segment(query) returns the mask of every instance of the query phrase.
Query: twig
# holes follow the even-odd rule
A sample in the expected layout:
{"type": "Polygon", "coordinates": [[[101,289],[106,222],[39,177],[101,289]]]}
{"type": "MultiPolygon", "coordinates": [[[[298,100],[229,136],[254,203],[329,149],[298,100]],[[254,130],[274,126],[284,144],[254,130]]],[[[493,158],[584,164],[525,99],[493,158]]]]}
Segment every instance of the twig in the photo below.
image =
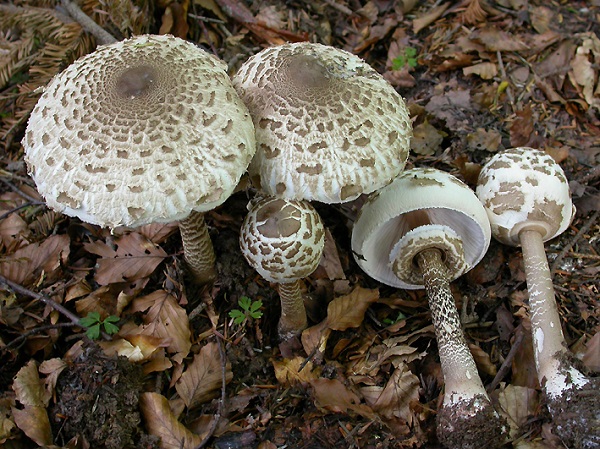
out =
{"type": "Polygon", "coordinates": [[[61,0],[62,5],[73,19],[80,24],[85,31],[93,35],[96,39],[97,43],[103,45],[117,42],[117,39],[101,27],[88,16],[74,3],[70,0],[61,0]]]}
{"type": "Polygon", "coordinates": [[[510,350],[492,382],[487,386],[486,391],[490,393],[495,390],[497,386],[500,382],[506,375],[510,369],[513,360],[516,355],[517,351],[522,343],[524,338],[524,333],[521,325],[516,330],[515,339],[510,350]]]}
{"type": "Polygon", "coordinates": [[[600,177],[600,165],[596,165],[596,166],[592,168],[589,172],[580,178],[575,180],[581,184],[586,184],[590,181],[600,177]]]}
{"type": "Polygon", "coordinates": [[[194,449],[201,449],[206,446],[206,445],[214,433],[218,425],[218,423],[222,415],[226,399],[226,354],[223,345],[222,334],[215,332],[215,333],[221,360],[221,372],[222,376],[221,389],[221,395],[218,406],[217,411],[213,417],[210,427],[205,437],[194,449]]]}
{"type": "Polygon", "coordinates": [[[558,266],[562,261],[566,255],[577,242],[591,227],[597,220],[600,215],[600,211],[596,211],[590,217],[585,224],[581,227],[577,233],[558,254],[551,266],[551,274],[554,274],[558,266]]]}
{"type": "Polygon", "coordinates": [[[0,221],[6,218],[13,213],[14,213],[20,210],[33,205],[40,205],[45,203],[39,202],[34,203],[30,202],[28,202],[13,208],[4,213],[4,214],[0,215],[0,221]]]}
{"type": "Polygon", "coordinates": [[[77,325],[71,322],[67,322],[65,323],[60,323],[49,325],[40,326],[32,329],[23,334],[20,335],[6,344],[4,347],[0,348],[0,351],[5,351],[16,346],[21,342],[26,340],[27,338],[31,336],[42,332],[48,330],[66,327],[73,327],[77,325]]]}
{"type": "Polygon", "coordinates": [[[27,194],[21,190],[15,185],[9,181],[0,177],[0,182],[4,183],[7,186],[16,193],[25,199],[32,203],[41,203],[38,199],[31,196],[27,194]]]}

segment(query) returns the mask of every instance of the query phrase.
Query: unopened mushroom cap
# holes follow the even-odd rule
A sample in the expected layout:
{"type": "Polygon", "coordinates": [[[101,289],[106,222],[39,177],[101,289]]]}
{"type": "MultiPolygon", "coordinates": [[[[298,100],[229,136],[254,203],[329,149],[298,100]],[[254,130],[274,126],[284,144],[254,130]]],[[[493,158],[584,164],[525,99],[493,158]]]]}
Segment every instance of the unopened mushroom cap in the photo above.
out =
{"type": "Polygon", "coordinates": [[[455,177],[439,170],[416,168],[402,173],[390,184],[372,195],[363,206],[353,228],[351,246],[357,263],[369,276],[385,284],[406,289],[424,288],[421,273],[405,273],[402,280],[394,273],[393,262],[399,254],[407,257],[402,266],[406,269],[418,270],[414,257],[420,250],[431,247],[439,248],[448,262],[455,255],[464,254],[464,261],[448,269],[453,280],[473,267],[483,258],[491,240],[490,225],[484,209],[471,189],[455,177]],[[418,219],[424,215],[427,219],[427,225],[420,225],[418,219]]]}
{"type": "Polygon", "coordinates": [[[540,231],[544,242],[562,233],[571,223],[575,210],[571,200],[568,182],[562,169],[550,155],[540,150],[524,147],[519,147],[495,154],[480,172],[476,193],[486,209],[492,228],[492,235],[506,245],[519,246],[519,232],[527,227],[534,227],[540,231]]]}
{"type": "Polygon", "coordinates": [[[242,225],[240,237],[240,245],[243,254],[247,261],[264,278],[270,282],[281,283],[289,283],[310,275],[318,266],[324,247],[324,229],[320,216],[308,202],[282,199],[268,197],[252,201],[249,206],[249,211],[242,225]]]}
{"type": "Polygon", "coordinates": [[[192,44],[172,36],[144,35],[101,47],[72,64],[50,82],[31,114],[23,143],[29,171],[46,202],[53,209],[100,226],[137,226],[153,222],[174,221],[185,217],[193,210],[201,212],[211,209],[224,202],[234,189],[255,152],[253,125],[247,109],[237,95],[226,72],[226,64],[192,44]]]}
{"type": "Polygon", "coordinates": [[[408,156],[412,127],[403,99],[384,78],[360,58],[348,52],[324,45],[309,43],[295,43],[265,49],[245,62],[233,79],[234,85],[251,112],[256,127],[257,153],[249,168],[250,175],[263,191],[270,195],[292,199],[316,200],[327,203],[338,203],[353,200],[363,193],[370,193],[389,183],[403,169],[408,156]]]}

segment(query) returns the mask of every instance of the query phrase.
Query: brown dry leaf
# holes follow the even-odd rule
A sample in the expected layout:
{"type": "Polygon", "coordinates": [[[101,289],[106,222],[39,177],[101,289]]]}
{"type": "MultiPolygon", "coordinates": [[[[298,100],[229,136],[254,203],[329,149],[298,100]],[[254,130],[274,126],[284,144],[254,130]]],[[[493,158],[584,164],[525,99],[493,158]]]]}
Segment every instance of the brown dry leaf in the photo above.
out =
{"type": "Polygon", "coordinates": [[[364,315],[369,306],[378,300],[380,292],[376,289],[368,289],[357,286],[350,294],[337,298],[330,302],[327,309],[327,326],[333,330],[343,331],[349,328],[359,327],[364,319],[364,315]]]}
{"type": "Polygon", "coordinates": [[[531,106],[528,104],[521,110],[516,112],[516,117],[510,127],[510,142],[513,147],[527,146],[527,144],[531,141],[534,130],[534,126],[531,106]]]}
{"type": "Polygon", "coordinates": [[[23,238],[29,234],[27,224],[18,214],[12,213],[0,222],[0,241],[3,246],[10,249],[9,251],[5,251],[5,253],[11,253],[24,243],[23,238]]]}
{"type": "Polygon", "coordinates": [[[581,86],[583,97],[590,107],[594,107],[600,109],[600,84],[597,84],[598,79],[596,66],[600,63],[600,39],[593,33],[587,33],[581,45],[577,48],[575,56],[571,62],[572,69],[569,73],[569,77],[575,84],[581,86]]]}
{"type": "MultiPolygon", "coordinates": [[[[175,385],[177,391],[189,409],[195,407],[212,399],[218,395],[222,385],[223,378],[221,357],[219,349],[217,344],[211,342],[200,349],[200,353],[195,355],[193,362],[189,364],[179,380],[175,385]]],[[[225,369],[225,379],[226,383],[230,382],[233,376],[231,369],[231,364],[227,361],[225,369]]]]}
{"type": "Polygon", "coordinates": [[[144,317],[144,323],[135,333],[154,336],[162,339],[166,339],[169,343],[167,349],[169,353],[175,353],[173,359],[178,363],[182,363],[183,359],[187,356],[191,347],[191,334],[188,317],[186,311],[177,303],[177,299],[167,291],[159,290],[148,295],[135,299],[132,303],[132,312],[147,311],[144,317]]]}
{"type": "Polygon", "coordinates": [[[49,420],[46,408],[52,395],[45,388],[39,376],[37,365],[34,360],[30,360],[27,365],[20,369],[15,378],[12,387],[16,395],[16,399],[24,408],[12,407],[13,416],[16,424],[28,437],[41,446],[47,446],[52,444],[53,439],[49,420]]]}
{"type": "Polygon", "coordinates": [[[298,385],[305,386],[320,376],[321,370],[320,366],[315,368],[311,361],[306,362],[305,358],[299,356],[292,359],[273,360],[275,375],[279,383],[287,387],[289,386],[293,387],[298,385]],[[300,367],[305,364],[301,371],[300,367]]]}
{"type": "Polygon", "coordinates": [[[494,392],[494,396],[497,396],[500,405],[505,414],[508,419],[510,427],[510,435],[514,438],[520,435],[520,428],[526,424],[531,416],[535,416],[539,405],[539,394],[535,389],[512,385],[502,386],[498,391],[494,392]]]}
{"type": "Polygon", "coordinates": [[[439,18],[448,8],[451,4],[451,2],[447,2],[433,8],[430,11],[414,20],[413,21],[413,32],[416,34],[439,18]]]}
{"type": "Polygon", "coordinates": [[[465,115],[463,111],[474,109],[471,100],[471,94],[469,90],[459,88],[455,79],[447,83],[441,83],[436,86],[434,94],[430,99],[425,108],[427,112],[440,119],[445,121],[449,129],[456,129],[464,127],[465,115]]]}
{"type": "Polygon", "coordinates": [[[493,129],[487,130],[483,128],[477,128],[474,133],[467,134],[467,141],[468,149],[475,150],[484,150],[492,153],[497,151],[501,143],[502,136],[498,131],[493,129]]]}
{"type": "Polygon", "coordinates": [[[478,370],[490,376],[495,376],[497,372],[496,366],[492,363],[489,354],[480,347],[474,344],[469,344],[469,348],[472,354],[477,366],[478,370]]]}
{"type": "Polygon", "coordinates": [[[553,10],[545,6],[535,6],[529,10],[529,14],[532,27],[540,34],[544,34],[550,30],[550,25],[554,19],[554,14],[553,10]]]}
{"type": "Polygon", "coordinates": [[[600,332],[598,332],[586,343],[586,351],[583,357],[583,363],[590,369],[597,372],[600,372],[600,332]]]}
{"type": "Polygon", "coordinates": [[[218,18],[224,22],[227,22],[227,17],[223,13],[219,7],[214,0],[193,0],[193,4],[200,6],[202,9],[207,10],[215,14],[218,18]]]}
{"type": "Polygon", "coordinates": [[[140,409],[144,417],[146,427],[149,433],[161,439],[161,447],[164,449],[178,448],[183,449],[192,449],[199,445],[203,439],[201,436],[194,434],[181,423],[177,419],[170,409],[168,400],[163,396],[159,394],[150,392],[145,392],[140,397],[140,409]]]}
{"type": "Polygon", "coordinates": [[[98,343],[103,349],[107,356],[123,356],[127,358],[132,362],[142,362],[150,359],[158,349],[163,347],[168,346],[168,342],[163,339],[147,335],[139,334],[132,334],[123,338],[119,338],[108,341],[98,343]]]}
{"type": "Polygon", "coordinates": [[[418,402],[419,398],[420,383],[419,378],[408,369],[407,365],[402,365],[395,369],[384,388],[374,385],[361,388],[360,390],[364,397],[367,404],[376,412],[382,416],[389,419],[394,417],[403,419],[410,425],[413,421],[413,415],[410,405],[413,402],[418,402]]]}
{"type": "Polygon", "coordinates": [[[480,0],[465,0],[462,4],[466,3],[467,6],[461,14],[459,18],[461,21],[467,24],[473,25],[477,23],[485,21],[487,14],[483,8],[481,7],[480,0]]]}
{"type": "Polygon", "coordinates": [[[165,9],[162,18],[159,34],[171,34],[182,39],[186,39],[189,30],[189,26],[187,22],[187,6],[188,2],[184,2],[183,5],[176,1],[172,1],[165,9]]]}
{"type": "Polygon", "coordinates": [[[52,396],[55,389],[58,378],[62,371],[68,366],[66,362],[62,359],[58,358],[53,358],[42,362],[39,367],[39,372],[46,375],[44,381],[48,396],[52,396]]]}
{"type": "Polygon", "coordinates": [[[157,245],[163,242],[170,236],[175,233],[178,229],[178,225],[175,221],[171,223],[153,223],[137,228],[136,231],[145,237],[149,240],[157,245]]]}
{"type": "Polygon", "coordinates": [[[515,51],[523,51],[528,49],[527,45],[512,34],[498,29],[494,27],[489,26],[474,32],[470,36],[470,38],[483,44],[487,50],[495,52],[498,51],[504,52],[515,51]]]}
{"type": "Polygon", "coordinates": [[[327,278],[331,280],[346,279],[344,271],[338,254],[336,243],[328,228],[325,228],[325,243],[323,253],[319,265],[320,268],[324,269],[327,278]]]}
{"type": "Polygon", "coordinates": [[[303,348],[306,354],[315,354],[315,359],[319,360],[325,352],[327,341],[331,333],[331,329],[327,325],[327,318],[320,323],[306,329],[302,332],[301,339],[303,348]]]}
{"type": "Polygon", "coordinates": [[[165,251],[137,232],[133,232],[122,236],[115,240],[116,251],[105,243],[100,241],[83,244],[86,250],[101,257],[98,261],[94,278],[100,285],[107,285],[112,283],[129,282],[149,276],[167,256],[165,251]]]}
{"type": "Polygon", "coordinates": [[[469,67],[463,67],[463,74],[466,76],[473,74],[475,74],[486,80],[492,79],[498,74],[498,70],[497,65],[491,62],[481,62],[483,63],[476,64],[469,67]]]}
{"type": "Polygon", "coordinates": [[[43,270],[46,274],[50,274],[60,267],[61,262],[66,261],[70,251],[69,244],[70,240],[68,236],[64,234],[62,235],[53,235],[47,238],[41,243],[36,243],[25,246],[3,260],[0,264],[0,274],[12,281],[19,284],[27,284],[33,281],[43,270]]]}
{"type": "Polygon", "coordinates": [[[411,141],[411,150],[415,153],[421,155],[433,155],[441,146],[445,134],[437,129],[427,121],[426,121],[414,127],[413,134],[411,141]]]}
{"type": "Polygon", "coordinates": [[[15,421],[12,419],[12,409],[15,405],[14,397],[0,397],[0,444],[4,444],[13,434],[16,429],[15,421]]]}
{"type": "Polygon", "coordinates": [[[361,401],[358,395],[347,388],[343,383],[336,379],[317,378],[311,381],[310,383],[314,390],[314,395],[315,405],[320,409],[337,413],[345,413],[354,412],[368,419],[373,419],[377,416],[369,406],[360,403],[361,401]]]}

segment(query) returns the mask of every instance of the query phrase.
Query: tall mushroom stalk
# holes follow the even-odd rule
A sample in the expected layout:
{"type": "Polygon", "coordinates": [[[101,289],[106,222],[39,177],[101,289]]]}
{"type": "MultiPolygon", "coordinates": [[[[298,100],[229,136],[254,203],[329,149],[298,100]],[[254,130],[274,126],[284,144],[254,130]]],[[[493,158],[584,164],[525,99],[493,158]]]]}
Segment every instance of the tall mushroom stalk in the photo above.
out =
{"type": "Polygon", "coordinates": [[[226,70],[226,64],[191,43],[173,36],[142,35],[108,45],[99,46],[96,51],[79,59],[51,80],[31,114],[23,142],[28,170],[49,207],[92,224],[112,228],[120,226],[136,227],[151,223],[181,221],[185,258],[195,281],[206,282],[214,279],[214,254],[202,214],[220,205],[230,196],[249,164],[255,151],[254,127],[248,111],[234,89],[226,70]]]}
{"type": "Polygon", "coordinates": [[[301,287],[301,279],[310,275],[318,266],[324,247],[324,239],[325,231],[320,217],[315,209],[306,201],[287,200],[270,197],[254,199],[249,205],[249,211],[242,225],[240,236],[240,245],[242,253],[248,262],[264,279],[277,284],[281,303],[281,315],[278,328],[280,338],[284,341],[299,335],[307,326],[307,319],[301,287]]]}
{"type": "Polygon", "coordinates": [[[443,444],[451,448],[495,448],[505,444],[508,427],[506,420],[495,411],[485,390],[462,330],[459,317],[449,283],[475,266],[484,255],[491,239],[490,226],[484,210],[473,192],[455,177],[435,169],[413,169],[403,173],[390,184],[372,196],[362,208],[352,233],[352,247],[357,263],[372,277],[389,285],[407,289],[426,288],[437,340],[445,387],[443,406],[437,416],[437,434],[443,444]]]}
{"type": "Polygon", "coordinates": [[[529,302],[535,361],[539,381],[545,394],[558,436],[570,447],[590,449],[600,447],[600,380],[590,379],[575,367],[564,338],[551,275],[544,247],[544,242],[564,232],[572,220],[575,210],[571,201],[568,183],[563,171],[551,156],[542,151],[530,148],[520,147],[496,154],[483,168],[480,174],[476,193],[486,209],[491,223],[493,236],[502,243],[513,246],[521,246],[529,295],[529,302]]]}

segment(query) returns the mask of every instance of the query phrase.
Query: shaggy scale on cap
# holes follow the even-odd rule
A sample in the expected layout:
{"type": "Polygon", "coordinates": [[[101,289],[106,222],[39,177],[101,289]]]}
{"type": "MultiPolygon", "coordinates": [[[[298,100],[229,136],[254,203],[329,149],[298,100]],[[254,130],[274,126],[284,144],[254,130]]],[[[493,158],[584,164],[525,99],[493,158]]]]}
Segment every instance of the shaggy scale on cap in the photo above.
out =
{"type": "Polygon", "coordinates": [[[153,222],[167,222],[185,218],[193,211],[204,212],[222,204],[232,192],[253,156],[255,145],[253,125],[247,109],[237,95],[226,72],[226,64],[191,43],[172,36],[144,35],[101,47],[73,63],[51,81],[32,112],[23,142],[26,162],[39,191],[51,208],[90,223],[113,228],[122,225],[134,227],[153,222]]]}
{"type": "Polygon", "coordinates": [[[257,153],[249,168],[252,179],[266,194],[291,199],[315,200],[327,203],[338,203],[353,200],[363,193],[370,193],[387,184],[402,171],[408,156],[412,127],[403,99],[384,78],[360,58],[348,52],[324,45],[309,43],[295,43],[265,49],[245,62],[232,80],[241,98],[248,106],[256,127],[257,153]]]}

